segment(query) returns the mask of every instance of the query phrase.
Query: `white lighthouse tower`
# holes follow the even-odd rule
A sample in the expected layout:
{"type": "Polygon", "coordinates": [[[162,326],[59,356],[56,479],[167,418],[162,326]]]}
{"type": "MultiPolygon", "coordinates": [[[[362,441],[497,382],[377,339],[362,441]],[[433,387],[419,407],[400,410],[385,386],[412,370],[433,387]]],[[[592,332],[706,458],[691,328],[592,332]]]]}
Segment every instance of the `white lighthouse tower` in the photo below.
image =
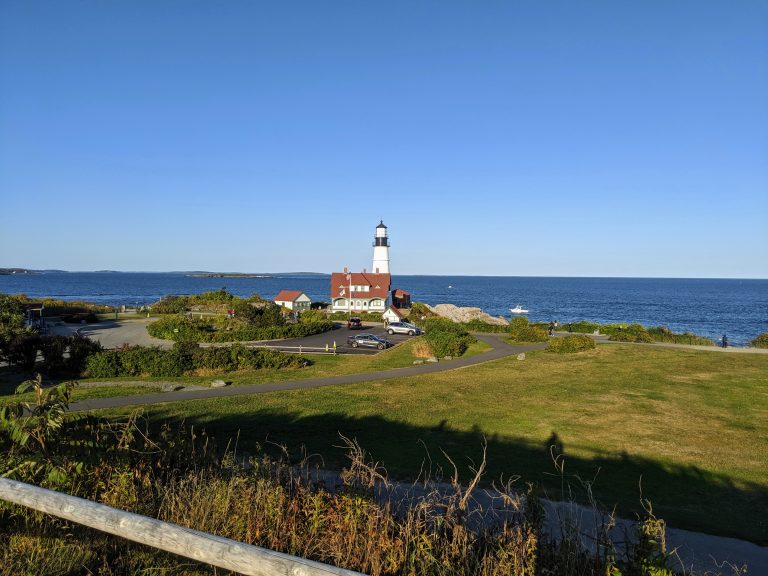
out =
{"type": "Polygon", "coordinates": [[[385,274],[390,274],[389,263],[389,242],[387,234],[387,229],[382,220],[376,229],[373,246],[374,247],[372,272],[376,273],[385,274]]]}

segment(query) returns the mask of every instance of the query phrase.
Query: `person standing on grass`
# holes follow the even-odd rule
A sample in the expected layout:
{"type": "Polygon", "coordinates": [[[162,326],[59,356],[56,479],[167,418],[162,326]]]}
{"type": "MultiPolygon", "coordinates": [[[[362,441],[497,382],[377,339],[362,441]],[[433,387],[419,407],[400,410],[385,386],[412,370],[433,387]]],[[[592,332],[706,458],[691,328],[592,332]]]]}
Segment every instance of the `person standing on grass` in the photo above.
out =
{"type": "Polygon", "coordinates": [[[554,331],[555,325],[553,321],[552,320],[549,324],[548,329],[548,334],[549,336],[553,336],[554,335],[554,331]]]}
{"type": "Polygon", "coordinates": [[[728,344],[728,339],[726,334],[723,334],[721,342],[722,342],[722,346],[723,348],[727,348],[728,344]]]}

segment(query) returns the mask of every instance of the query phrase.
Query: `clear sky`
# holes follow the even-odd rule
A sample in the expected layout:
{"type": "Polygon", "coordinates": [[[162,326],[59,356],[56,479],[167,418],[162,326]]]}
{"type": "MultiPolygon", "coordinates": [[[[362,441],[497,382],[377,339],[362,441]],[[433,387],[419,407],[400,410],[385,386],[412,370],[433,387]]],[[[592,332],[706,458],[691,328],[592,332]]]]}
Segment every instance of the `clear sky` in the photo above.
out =
{"type": "Polygon", "coordinates": [[[729,277],[768,278],[768,2],[758,0],[538,1],[308,1],[0,0],[0,266],[81,270],[330,271],[371,267],[373,231],[381,218],[389,228],[394,274],[729,277]]]}

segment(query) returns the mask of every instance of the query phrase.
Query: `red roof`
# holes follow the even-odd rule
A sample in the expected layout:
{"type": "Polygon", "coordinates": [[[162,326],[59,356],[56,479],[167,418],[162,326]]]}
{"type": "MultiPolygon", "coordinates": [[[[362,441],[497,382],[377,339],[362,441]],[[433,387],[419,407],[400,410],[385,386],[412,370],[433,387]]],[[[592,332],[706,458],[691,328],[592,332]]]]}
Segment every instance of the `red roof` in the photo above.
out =
{"type": "Polygon", "coordinates": [[[389,308],[396,316],[402,319],[403,317],[403,315],[399,309],[393,305],[392,304],[389,308]]]}
{"type": "Polygon", "coordinates": [[[293,302],[297,300],[304,292],[292,290],[281,290],[273,300],[274,302],[280,301],[293,302]]]}
{"type": "Polygon", "coordinates": [[[349,290],[350,285],[355,286],[369,286],[369,291],[355,292],[350,296],[354,298],[364,298],[368,299],[377,297],[386,300],[389,294],[391,282],[391,274],[387,274],[362,272],[358,273],[352,273],[334,272],[331,276],[331,298],[344,297],[350,297],[349,290]]]}

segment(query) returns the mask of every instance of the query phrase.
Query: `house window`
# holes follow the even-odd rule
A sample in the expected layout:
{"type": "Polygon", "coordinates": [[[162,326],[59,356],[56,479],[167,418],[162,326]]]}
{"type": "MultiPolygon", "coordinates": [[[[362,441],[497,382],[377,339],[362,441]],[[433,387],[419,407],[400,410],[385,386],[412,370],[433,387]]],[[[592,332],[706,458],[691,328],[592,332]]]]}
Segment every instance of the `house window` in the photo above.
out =
{"type": "Polygon", "coordinates": [[[342,298],[341,298],[334,300],[334,306],[338,308],[346,307],[347,303],[346,299],[342,298]]]}

